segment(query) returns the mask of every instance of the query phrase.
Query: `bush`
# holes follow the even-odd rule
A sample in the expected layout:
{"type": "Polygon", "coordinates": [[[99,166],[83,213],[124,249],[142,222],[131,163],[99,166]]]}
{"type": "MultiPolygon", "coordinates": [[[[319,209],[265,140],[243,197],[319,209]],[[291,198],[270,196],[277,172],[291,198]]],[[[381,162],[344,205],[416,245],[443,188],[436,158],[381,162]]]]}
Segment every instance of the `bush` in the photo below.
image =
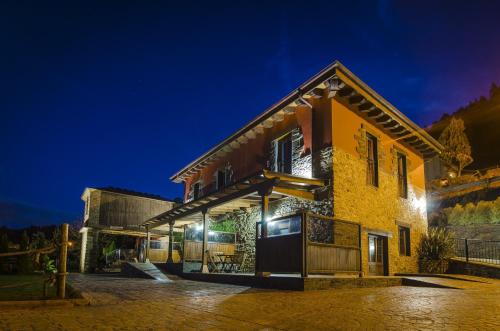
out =
{"type": "Polygon", "coordinates": [[[447,216],[448,224],[451,225],[465,225],[488,224],[500,224],[500,197],[493,201],[481,201],[476,204],[470,202],[465,205],[465,207],[460,204],[456,204],[454,207],[446,208],[443,210],[447,216]]]}
{"type": "Polygon", "coordinates": [[[435,273],[442,273],[446,271],[448,259],[454,256],[454,238],[451,233],[442,228],[430,228],[427,234],[422,239],[418,251],[420,267],[420,272],[435,273]]]}

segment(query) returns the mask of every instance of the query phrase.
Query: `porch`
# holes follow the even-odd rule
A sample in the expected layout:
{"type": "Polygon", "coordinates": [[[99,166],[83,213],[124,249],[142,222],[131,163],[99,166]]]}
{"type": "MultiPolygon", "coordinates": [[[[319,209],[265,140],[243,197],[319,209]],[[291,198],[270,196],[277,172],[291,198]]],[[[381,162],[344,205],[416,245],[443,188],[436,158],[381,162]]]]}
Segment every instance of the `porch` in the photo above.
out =
{"type": "Polygon", "coordinates": [[[290,282],[316,275],[358,277],[361,272],[361,233],[359,224],[318,214],[318,210],[322,208],[331,214],[331,199],[328,181],[301,177],[266,171],[184,204],[148,220],[145,224],[149,233],[152,229],[173,233],[174,229],[182,229],[184,234],[181,246],[182,254],[183,276],[189,279],[222,279],[228,281],[232,279],[240,281],[244,278],[271,278],[267,282],[282,282],[284,278],[292,278],[290,282]],[[231,231],[221,231],[216,225],[229,221],[236,225],[231,231]],[[246,229],[242,230],[241,219],[244,219],[246,229]]]}

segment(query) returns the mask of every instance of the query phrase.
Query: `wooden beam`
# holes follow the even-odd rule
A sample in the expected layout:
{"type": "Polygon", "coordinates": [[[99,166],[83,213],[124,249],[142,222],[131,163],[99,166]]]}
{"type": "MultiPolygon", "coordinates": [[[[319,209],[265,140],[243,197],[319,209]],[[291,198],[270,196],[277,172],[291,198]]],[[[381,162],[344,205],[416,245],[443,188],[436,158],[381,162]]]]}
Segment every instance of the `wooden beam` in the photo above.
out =
{"type": "Polygon", "coordinates": [[[325,181],[321,179],[316,179],[300,177],[282,173],[274,172],[267,170],[263,170],[264,177],[269,178],[276,178],[280,180],[306,184],[320,186],[322,187],[325,186],[325,181]]]}
{"type": "Polygon", "coordinates": [[[246,134],[245,132],[245,136],[249,139],[255,139],[256,137],[256,133],[252,130],[248,131],[246,134]]]}
{"type": "Polygon", "coordinates": [[[339,91],[345,87],[345,83],[341,81],[338,77],[331,77],[326,83],[327,86],[328,84],[328,98],[331,98],[335,96],[339,91]]]}
{"type": "Polygon", "coordinates": [[[300,190],[288,188],[280,187],[274,187],[273,192],[273,193],[277,193],[285,195],[299,198],[314,201],[314,194],[311,192],[300,190]]]}
{"type": "Polygon", "coordinates": [[[371,112],[370,112],[366,115],[370,118],[374,118],[375,119],[385,115],[385,113],[379,109],[377,108],[371,112]]]}
{"type": "Polygon", "coordinates": [[[280,122],[284,120],[284,113],[282,112],[278,112],[272,116],[273,120],[277,122],[280,122]]]}
{"type": "Polygon", "coordinates": [[[294,114],[296,110],[295,107],[289,106],[288,106],[283,109],[283,110],[285,114],[286,115],[290,115],[294,114]]]}
{"type": "Polygon", "coordinates": [[[265,120],[263,123],[264,128],[272,128],[274,124],[272,123],[274,122],[272,118],[265,120]]]}
{"type": "Polygon", "coordinates": [[[362,112],[368,112],[373,110],[376,109],[376,106],[369,102],[366,102],[359,105],[358,110],[362,112]]]}
{"type": "Polygon", "coordinates": [[[358,94],[349,97],[349,103],[353,105],[357,105],[361,103],[363,100],[367,100],[364,97],[358,94]]]}
{"type": "Polygon", "coordinates": [[[309,94],[312,98],[316,98],[317,99],[322,97],[324,93],[324,90],[321,88],[315,88],[309,92],[309,94]]]}

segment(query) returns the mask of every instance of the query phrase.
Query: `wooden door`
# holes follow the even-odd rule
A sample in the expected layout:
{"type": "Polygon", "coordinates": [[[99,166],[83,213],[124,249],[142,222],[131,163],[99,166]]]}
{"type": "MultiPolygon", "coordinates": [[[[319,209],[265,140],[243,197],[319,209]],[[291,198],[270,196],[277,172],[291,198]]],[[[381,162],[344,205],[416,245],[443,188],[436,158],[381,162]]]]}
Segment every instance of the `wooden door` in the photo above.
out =
{"type": "Polygon", "coordinates": [[[375,235],[368,234],[368,266],[369,264],[368,273],[370,275],[374,275],[381,276],[386,274],[386,267],[385,265],[387,260],[385,251],[386,251],[386,241],[384,237],[375,235]]]}

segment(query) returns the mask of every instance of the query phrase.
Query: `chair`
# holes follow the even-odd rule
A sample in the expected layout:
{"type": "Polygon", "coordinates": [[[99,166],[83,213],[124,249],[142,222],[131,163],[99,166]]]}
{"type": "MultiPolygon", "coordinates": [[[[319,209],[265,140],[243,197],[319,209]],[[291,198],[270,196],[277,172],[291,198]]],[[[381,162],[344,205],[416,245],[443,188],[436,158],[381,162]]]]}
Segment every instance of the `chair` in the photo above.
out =
{"type": "Polygon", "coordinates": [[[246,256],[246,252],[245,251],[237,250],[232,258],[232,260],[231,264],[229,268],[229,272],[240,272],[241,270],[241,268],[245,261],[246,256]]]}

